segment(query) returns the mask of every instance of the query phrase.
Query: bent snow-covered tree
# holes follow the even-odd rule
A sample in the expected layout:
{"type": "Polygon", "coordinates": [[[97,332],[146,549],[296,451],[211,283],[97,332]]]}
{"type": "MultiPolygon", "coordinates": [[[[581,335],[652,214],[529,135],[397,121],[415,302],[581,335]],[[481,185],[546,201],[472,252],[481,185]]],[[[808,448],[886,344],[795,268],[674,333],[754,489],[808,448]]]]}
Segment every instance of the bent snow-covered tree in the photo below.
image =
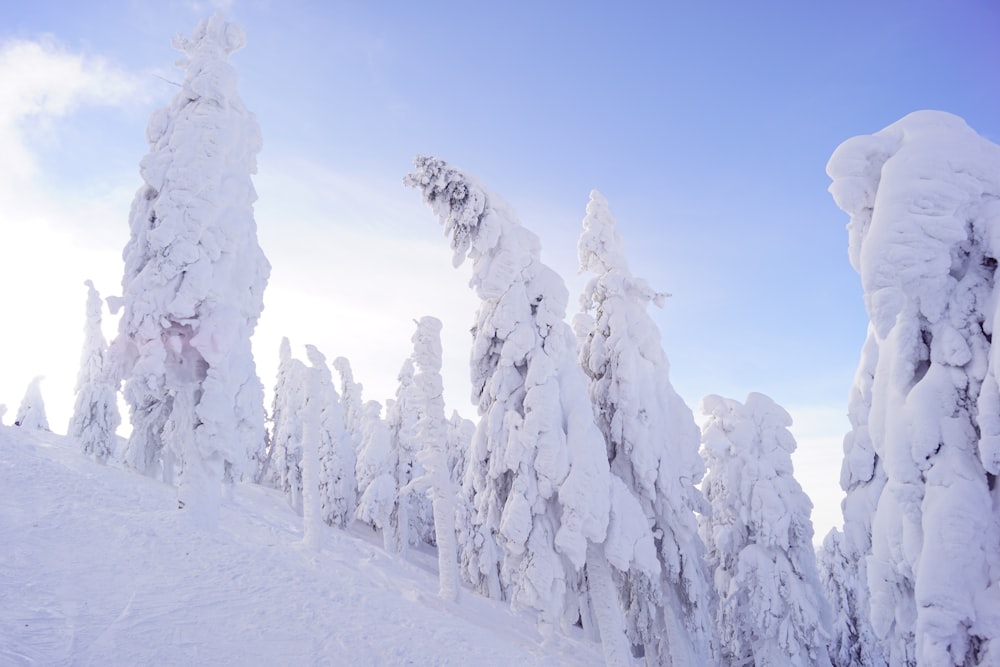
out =
{"type": "Polygon", "coordinates": [[[711,505],[711,514],[702,519],[702,530],[719,602],[717,619],[723,665],[747,665],[830,666],[828,651],[828,609],[818,577],[812,540],[811,502],[794,478],[791,457],[796,442],[787,427],[791,425],[790,415],[766,396],[752,392],[744,403],[711,395],[702,400],[702,410],[708,417],[703,433],[703,453],[708,469],[702,488],[711,505]]]}
{"type": "MultiPolygon", "coordinates": [[[[576,620],[580,602],[572,583],[590,555],[588,545],[602,545],[607,535],[611,498],[611,482],[603,440],[595,424],[584,375],[577,363],[574,335],[564,320],[569,295],[561,278],[540,261],[539,238],[518,223],[513,213],[471,177],[435,158],[420,157],[405,183],[420,190],[450,237],[456,267],[467,258],[473,260],[472,286],[481,300],[473,333],[471,361],[472,397],[481,417],[467,464],[465,487],[471,498],[471,525],[464,528],[463,575],[480,591],[494,598],[509,598],[515,607],[538,610],[542,628],[576,620]]],[[[605,641],[616,645],[625,643],[610,631],[605,641]]]]}
{"type": "Polygon", "coordinates": [[[87,279],[88,294],[86,306],[86,321],[84,329],[84,342],[76,385],[76,397],[73,415],[66,434],[77,439],[85,453],[94,457],[98,462],[103,463],[113,454],[115,434],[120,422],[120,417],[117,404],[117,382],[112,376],[108,351],[108,345],[101,328],[103,303],[92,282],[87,279]]]}
{"type": "MultiPolygon", "coordinates": [[[[996,574],[1000,565],[1000,528],[997,507],[1000,461],[1000,348],[992,342],[1000,320],[996,274],[1000,249],[1000,147],[980,137],[959,118],[939,111],[915,112],[873,135],[856,137],[840,145],[827,164],[833,198],[849,216],[849,257],[861,280],[871,327],[866,352],[872,365],[861,392],[871,391],[863,421],[871,451],[855,457],[856,444],[845,452],[855,478],[884,475],[884,488],[867,499],[860,518],[872,527],[867,569],[872,626],[890,665],[961,665],[1000,664],[1000,598],[996,574]]],[[[845,541],[849,516],[845,500],[845,541]]]]}
{"type": "Polygon", "coordinates": [[[154,112],[146,131],[151,149],[139,166],[145,184],[137,192],[130,216],[131,237],[124,250],[123,311],[119,333],[125,399],[129,404],[133,429],[125,456],[127,465],[148,475],[171,477],[172,459],[180,461],[180,503],[201,505],[207,523],[213,523],[223,478],[241,474],[264,445],[263,387],[257,377],[249,340],[263,307],[262,296],[271,269],[257,242],[253,206],[256,196],[251,180],[261,143],[258,124],[237,95],[237,74],[227,58],[246,43],[242,29],[217,15],[199,24],[190,38],[178,37],[173,44],[187,56],[180,62],[185,74],[181,90],[167,108],[154,112]]]}
{"type": "Polygon", "coordinates": [[[698,533],[697,513],[706,513],[708,504],[696,486],[706,471],[699,455],[700,433],[691,411],[669,383],[669,363],[661,345],[659,331],[646,309],[651,302],[661,306],[664,295],[653,291],[646,282],[631,275],[622,240],[604,196],[592,191],[579,243],[580,268],[593,274],[581,297],[582,311],[573,322],[580,344],[580,363],[591,379],[590,389],[598,424],[604,436],[611,470],[637,499],[644,519],[655,537],[655,563],[634,562],[630,568],[616,571],[616,580],[626,607],[628,634],[633,644],[643,647],[648,665],[709,664],[714,650],[713,591],[705,562],[705,547],[698,533]]]}

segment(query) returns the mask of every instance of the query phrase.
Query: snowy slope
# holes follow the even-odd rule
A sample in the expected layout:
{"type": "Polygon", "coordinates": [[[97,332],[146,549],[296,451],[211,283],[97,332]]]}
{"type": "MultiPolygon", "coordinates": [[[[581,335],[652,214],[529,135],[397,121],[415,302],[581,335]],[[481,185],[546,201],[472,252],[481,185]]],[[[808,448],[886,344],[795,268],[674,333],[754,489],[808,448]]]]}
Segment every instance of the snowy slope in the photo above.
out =
{"type": "Polygon", "coordinates": [[[406,561],[391,558],[358,527],[354,532],[328,530],[321,553],[301,547],[302,523],[276,491],[238,484],[233,498],[224,501],[218,533],[209,534],[189,526],[176,509],[176,490],[146,477],[97,464],[80,454],[71,439],[0,425],[0,544],[0,665],[602,665],[599,646],[560,636],[543,643],[530,618],[511,613],[505,606],[465,592],[457,605],[438,599],[436,565],[432,553],[411,553],[406,561]]]}

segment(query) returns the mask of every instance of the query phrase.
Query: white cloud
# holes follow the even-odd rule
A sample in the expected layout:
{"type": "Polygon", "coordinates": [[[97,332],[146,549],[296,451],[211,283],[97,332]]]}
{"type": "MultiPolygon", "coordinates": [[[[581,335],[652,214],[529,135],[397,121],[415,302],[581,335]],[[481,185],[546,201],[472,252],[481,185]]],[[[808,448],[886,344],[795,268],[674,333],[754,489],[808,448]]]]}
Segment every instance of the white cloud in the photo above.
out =
{"type": "Polygon", "coordinates": [[[55,139],[61,126],[72,122],[72,113],[85,105],[128,105],[144,97],[136,78],[102,59],[69,52],[50,39],[35,41],[17,40],[0,43],[0,153],[0,219],[4,231],[0,245],[0,285],[5,322],[0,337],[0,399],[14,411],[29,380],[38,374],[47,376],[43,386],[52,427],[60,431],[68,420],[81,342],[85,293],[82,281],[92,277],[101,288],[114,290],[120,279],[120,249],[124,241],[113,248],[99,243],[80,243],[85,231],[71,237],[64,232],[68,228],[83,230],[95,227],[115,210],[128,210],[128,195],[120,189],[90,192],[88,198],[47,189],[45,175],[39,172],[37,149],[55,139]]]}

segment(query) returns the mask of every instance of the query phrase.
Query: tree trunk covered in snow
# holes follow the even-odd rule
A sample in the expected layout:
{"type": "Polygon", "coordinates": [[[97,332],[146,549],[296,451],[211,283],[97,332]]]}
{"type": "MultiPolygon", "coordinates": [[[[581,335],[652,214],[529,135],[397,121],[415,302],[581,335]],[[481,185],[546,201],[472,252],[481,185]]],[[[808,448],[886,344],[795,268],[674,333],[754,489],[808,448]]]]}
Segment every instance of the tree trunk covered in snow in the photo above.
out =
{"type": "Polygon", "coordinates": [[[256,196],[251,180],[261,142],[258,125],[237,94],[237,76],[227,57],[246,43],[242,29],[217,15],[199,24],[191,38],[177,37],[174,45],[185,53],[182,89],[167,108],[154,112],[147,129],[150,151],[139,166],[144,183],[134,199],[130,219],[131,236],[124,252],[123,303],[118,345],[133,429],[125,458],[127,465],[151,476],[170,475],[162,466],[165,424],[171,419],[174,397],[187,391],[193,399],[192,427],[198,458],[181,456],[182,466],[207,465],[202,474],[215,476],[217,459],[236,475],[251,474],[254,458],[259,458],[265,442],[262,385],[257,377],[249,340],[262,309],[262,295],[271,269],[257,242],[253,206],[256,196]]]}
{"type": "MultiPolygon", "coordinates": [[[[852,217],[848,225],[850,262],[860,275],[871,326],[865,354],[873,362],[869,377],[860,377],[862,395],[870,388],[866,413],[856,418],[845,465],[849,493],[845,505],[845,541],[867,522],[871,527],[871,547],[866,562],[872,625],[890,665],[953,665],[1000,664],[1000,601],[997,572],[1000,568],[999,490],[995,479],[1000,470],[1000,351],[992,343],[998,321],[996,272],[1000,248],[1000,148],[976,135],[960,118],[941,112],[915,112],[874,135],[851,138],[837,149],[827,167],[835,202],[852,217]]],[[[850,557],[855,558],[867,546],[856,538],[850,557]]]]}

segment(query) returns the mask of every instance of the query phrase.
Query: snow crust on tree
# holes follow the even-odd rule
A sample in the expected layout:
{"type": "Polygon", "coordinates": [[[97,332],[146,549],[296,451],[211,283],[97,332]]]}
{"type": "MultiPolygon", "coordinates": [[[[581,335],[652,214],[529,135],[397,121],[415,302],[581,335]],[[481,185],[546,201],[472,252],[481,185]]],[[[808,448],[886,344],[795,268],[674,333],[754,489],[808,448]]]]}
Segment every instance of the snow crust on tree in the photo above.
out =
{"type": "Polygon", "coordinates": [[[40,386],[44,376],[37,376],[28,384],[15,418],[15,425],[28,429],[50,431],[40,386]]]}
{"type": "Polygon", "coordinates": [[[109,356],[109,348],[101,327],[103,303],[91,280],[86,280],[88,291],[85,313],[84,342],[76,384],[76,396],[73,413],[66,434],[77,439],[85,453],[93,457],[100,463],[104,463],[113,456],[116,431],[121,421],[117,404],[118,383],[109,356]]]}
{"type": "Polygon", "coordinates": [[[708,470],[701,487],[711,505],[711,515],[702,519],[701,527],[719,601],[717,616],[723,664],[790,665],[831,665],[827,650],[829,613],[818,576],[812,543],[813,531],[810,515],[812,504],[793,476],[791,455],[797,444],[787,428],[792,422],[788,413],[763,394],[751,393],[745,403],[712,395],[702,399],[702,411],[708,418],[703,427],[703,454],[708,470]]]}
{"type": "MultiPolygon", "coordinates": [[[[996,271],[1000,242],[1000,147],[978,136],[959,118],[943,112],[921,110],[874,134],[852,138],[836,149],[827,166],[833,198],[848,215],[849,259],[859,273],[871,322],[870,349],[872,368],[866,425],[873,455],[855,455],[856,441],[848,451],[850,474],[862,479],[874,457],[884,474],[884,485],[871,516],[871,553],[866,562],[872,625],[890,665],[951,665],[1000,664],[1000,600],[996,591],[1000,561],[996,476],[1000,470],[1000,350],[991,342],[998,319],[996,271]]],[[[845,530],[851,509],[845,503],[845,530]]]]}
{"type": "Polygon", "coordinates": [[[647,312],[648,304],[662,305],[664,296],[630,273],[622,240],[605,198],[596,190],[591,192],[578,249],[581,270],[592,274],[581,296],[581,310],[573,322],[579,342],[580,364],[590,378],[590,392],[598,425],[603,433],[612,474],[621,482],[621,510],[612,509],[612,531],[605,546],[626,609],[628,637],[640,647],[651,664],[709,664],[715,651],[714,598],[696,515],[707,512],[707,502],[697,487],[706,471],[699,455],[700,433],[691,411],[669,383],[669,363],[662,348],[659,330],[647,312]],[[627,521],[635,524],[631,531],[621,531],[617,525],[627,521]],[[624,511],[627,502],[634,504],[634,512],[624,511]]]}
{"type": "MultiPolygon", "coordinates": [[[[163,463],[164,431],[179,393],[190,392],[194,445],[183,459],[183,466],[202,466],[197,476],[209,486],[249,471],[251,459],[264,447],[263,389],[256,372],[249,341],[262,309],[262,295],[271,269],[257,242],[253,206],[256,196],[251,180],[261,143],[259,126],[237,95],[237,75],[227,57],[245,44],[243,29],[217,15],[200,23],[190,38],[177,37],[173,44],[186,55],[178,64],[184,71],[183,87],[168,106],[152,114],[147,130],[150,151],[139,164],[144,184],[137,192],[130,215],[130,238],[124,250],[123,313],[119,329],[125,397],[129,405],[133,429],[125,457],[127,465],[149,475],[172,475],[163,463]]],[[[213,502],[218,490],[207,487],[197,494],[204,502],[213,502]]]]}
{"type": "Polygon", "coordinates": [[[419,157],[404,183],[419,190],[449,235],[455,266],[470,258],[474,266],[470,285],[481,299],[473,332],[471,362],[472,398],[481,416],[468,461],[464,484],[471,508],[462,557],[463,575],[481,592],[496,598],[509,598],[515,608],[537,609],[543,630],[562,622],[564,610],[578,604],[567,586],[587,560],[588,543],[602,544],[606,538],[610,511],[610,474],[601,435],[596,428],[583,374],[576,361],[575,339],[565,319],[568,293],[561,278],[541,262],[539,238],[519,224],[514,214],[475,180],[437,158],[419,157]]]}
{"type": "Polygon", "coordinates": [[[317,403],[318,471],[319,496],[322,520],[328,525],[344,528],[352,521],[356,507],[356,453],[352,442],[345,429],[343,412],[325,356],[315,346],[306,345],[307,357],[311,365],[312,380],[310,387],[317,393],[306,400],[313,400],[317,403]]]}

